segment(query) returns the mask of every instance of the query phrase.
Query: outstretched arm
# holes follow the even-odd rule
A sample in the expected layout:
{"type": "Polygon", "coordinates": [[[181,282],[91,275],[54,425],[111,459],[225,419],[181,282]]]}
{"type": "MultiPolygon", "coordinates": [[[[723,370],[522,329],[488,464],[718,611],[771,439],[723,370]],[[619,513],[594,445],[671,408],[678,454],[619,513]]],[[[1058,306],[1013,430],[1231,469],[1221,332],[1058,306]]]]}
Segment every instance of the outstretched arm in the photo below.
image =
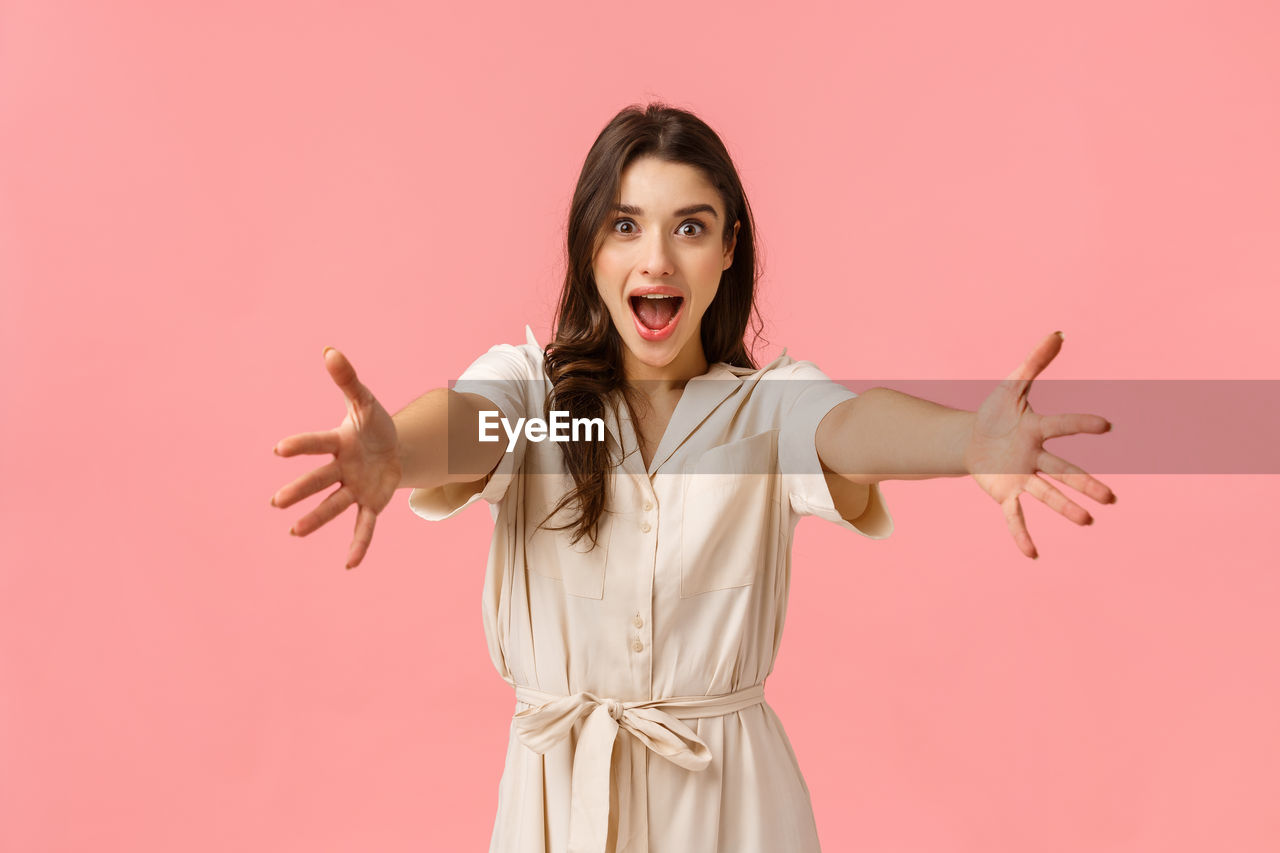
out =
{"type": "Polygon", "coordinates": [[[996,387],[976,413],[952,409],[885,388],[876,388],[835,407],[821,423],[816,438],[819,457],[840,513],[862,512],[870,484],[888,479],[918,479],[969,474],[1002,507],[1010,531],[1022,552],[1033,559],[1038,555],[1026,528],[1018,497],[1025,491],[1079,525],[1092,524],[1091,515],[1040,476],[1040,471],[1104,504],[1116,501],[1112,491],[1087,473],[1044,449],[1044,440],[1064,435],[1107,432],[1112,426],[1101,416],[1084,414],[1042,416],[1031,410],[1028,396],[1032,381],[1059,352],[1063,339],[1059,332],[1045,338],[1024,362],[996,387]]]}
{"type": "Polygon", "coordinates": [[[974,413],[949,408],[887,388],[874,388],[834,407],[820,423],[816,437],[818,455],[836,510],[847,520],[856,521],[869,505],[870,485],[885,479],[915,479],[964,475],[963,452],[973,427],[974,413]]]}
{"type": "Polygon", "coordinates": [[[355,504],[358,509],[346,567],[353,568],[363,560],[371,541],[377,517],[398,488],[452,486],[476,491],[503,453],[499,444],[479,442],[477,415],[480,410],[497,408],[482,396],[442,388],[425,393],[392,418],[365,385],[360,382],[350,362],[334,348],[324,350],[325,367],[344,395],[348,415],[337,429],[288,436],[276,444],[275,453],[281,456],[332,454],[332,459],[276,491],[270,504],[283,509],[330,486],[339,486],[293,525],[290,532],[303,537],[327,523],[355,504]]]}
{"type": "Polygon", "coordinates": [[[479,412],[498,408],[482,395],[439,388],[427,392],[403,408],[393,418],[398,436],[401,471],[399,488],[429,488],[452,484],[480,487],[488,472],[496,466],[504,453],[501,443],[478,441],[479,412]]]}
{"type": "Polygon", "coordinates": [[[887,388],[877,387],[838,405],[821,421],[816,438],[819,457],[824,466],[853,484],[868,485],[887,479],[916,479],[965,475],[964,452],[970,440],[976,415],[972,412],[949,408],[887,388]]]}

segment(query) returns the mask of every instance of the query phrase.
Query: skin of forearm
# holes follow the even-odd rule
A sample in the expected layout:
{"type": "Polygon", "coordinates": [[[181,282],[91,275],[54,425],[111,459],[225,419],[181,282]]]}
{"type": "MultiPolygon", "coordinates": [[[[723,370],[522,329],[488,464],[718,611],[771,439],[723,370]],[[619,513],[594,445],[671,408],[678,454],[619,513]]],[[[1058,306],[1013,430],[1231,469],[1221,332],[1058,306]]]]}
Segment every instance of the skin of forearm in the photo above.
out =
{"type": "Polygon", "coordinates": [[[976,414],[968,411],[953,409],[887,388],[874,388],[839,405],[820,423],[816,438],[819,457],[824,468],[855,484],[870,484],[891,479],[921,479],[967,475],[963,455],[971,437],[976,414]]]}
{"type": "Polygon", "coordinates": [[[461,393],[445,388],[429,390],[393,416],[397,431],[401,469],[400,488],[432,488],[458,483],[482,482],[501,459],[504,447],[501,442],[479,442],[478,437],[478,415],[481,410],[496,408],[480,395],[461,393]]]}

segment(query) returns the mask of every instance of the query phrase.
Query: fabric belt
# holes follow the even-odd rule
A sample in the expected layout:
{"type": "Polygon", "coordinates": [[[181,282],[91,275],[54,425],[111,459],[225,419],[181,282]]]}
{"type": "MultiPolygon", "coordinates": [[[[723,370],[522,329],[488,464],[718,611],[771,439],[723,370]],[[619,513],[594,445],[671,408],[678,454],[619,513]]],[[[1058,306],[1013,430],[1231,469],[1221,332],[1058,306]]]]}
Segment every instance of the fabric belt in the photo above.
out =
{"type": "Polygon", "coordinates": [[[572,758],[571,805],[568,853],[606,853],[611,807],[611,782],[615,775],[622,784],[618,790],[617,853],[648,850],[646,761],[643,752],[645,748],[688,770],[704,770],[713,759],[709,747],[681,720],[725,715],[764,702],[764,685],[760,684],[733,693],[622,702],[585,692],[564,696],[517,685],[516,700],[534,706],[514,714],[514,722],[520,742],[536,753],[545,754],[568,737],[574,725],[585,717],[572,758]],[[613,749],[620,728],[632,735],[624,741],[616,774],[611,772],[613,749]]]}

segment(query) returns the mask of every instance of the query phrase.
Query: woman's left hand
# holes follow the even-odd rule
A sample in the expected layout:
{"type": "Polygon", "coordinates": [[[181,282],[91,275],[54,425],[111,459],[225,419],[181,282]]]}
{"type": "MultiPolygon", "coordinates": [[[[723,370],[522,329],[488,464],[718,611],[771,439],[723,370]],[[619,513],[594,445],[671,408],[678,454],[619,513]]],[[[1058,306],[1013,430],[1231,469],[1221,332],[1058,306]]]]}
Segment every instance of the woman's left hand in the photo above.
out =
{"type": "Polygon", "coordinates": [[[1102,416],[1085,414],[1040,415],[1031,410],[1028,398],[1031,383],[1060,351],[1064,339],[1055,331],[1041,342],[1022,364],[991,393],[977,411],[972,435],[964,455],[965,467],[983,489],[1002,506],[1010,532],[1023,554],[1034,559],[1039,556],[1028,532],[1018,498],[1025,491],[1080,526],[1094,521],[1088,512],[1038,475],[1041,471],[1102,504],[1115,503],[1115,494],[1090,474],[1043,449],[1046,439],[1080,433],[1106,433],[1112,425],[1102,416]]]}

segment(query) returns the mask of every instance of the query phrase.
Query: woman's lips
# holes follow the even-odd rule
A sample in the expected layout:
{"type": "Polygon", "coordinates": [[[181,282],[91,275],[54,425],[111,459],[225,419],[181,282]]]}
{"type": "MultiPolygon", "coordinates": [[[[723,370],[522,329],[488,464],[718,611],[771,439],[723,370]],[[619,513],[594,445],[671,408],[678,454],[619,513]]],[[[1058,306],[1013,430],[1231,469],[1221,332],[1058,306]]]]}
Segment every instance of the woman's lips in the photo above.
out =
{"type": "Polygon", "coordinates": [[[661,287],[642,288],[629,296],[627,302],[631,314],[638,334],[645,340],[655,342],[664,340],[672,335],[682,316],[685,300],[673,288],[661,287]],[[642,298],[644,293],[657,293],[670,296],[678,299],[678,304],[673,315],[666,325],[660,329],[652,329],[645,325],[636,314],[635,307],[633,300],[638,297],[642,298]]]}

